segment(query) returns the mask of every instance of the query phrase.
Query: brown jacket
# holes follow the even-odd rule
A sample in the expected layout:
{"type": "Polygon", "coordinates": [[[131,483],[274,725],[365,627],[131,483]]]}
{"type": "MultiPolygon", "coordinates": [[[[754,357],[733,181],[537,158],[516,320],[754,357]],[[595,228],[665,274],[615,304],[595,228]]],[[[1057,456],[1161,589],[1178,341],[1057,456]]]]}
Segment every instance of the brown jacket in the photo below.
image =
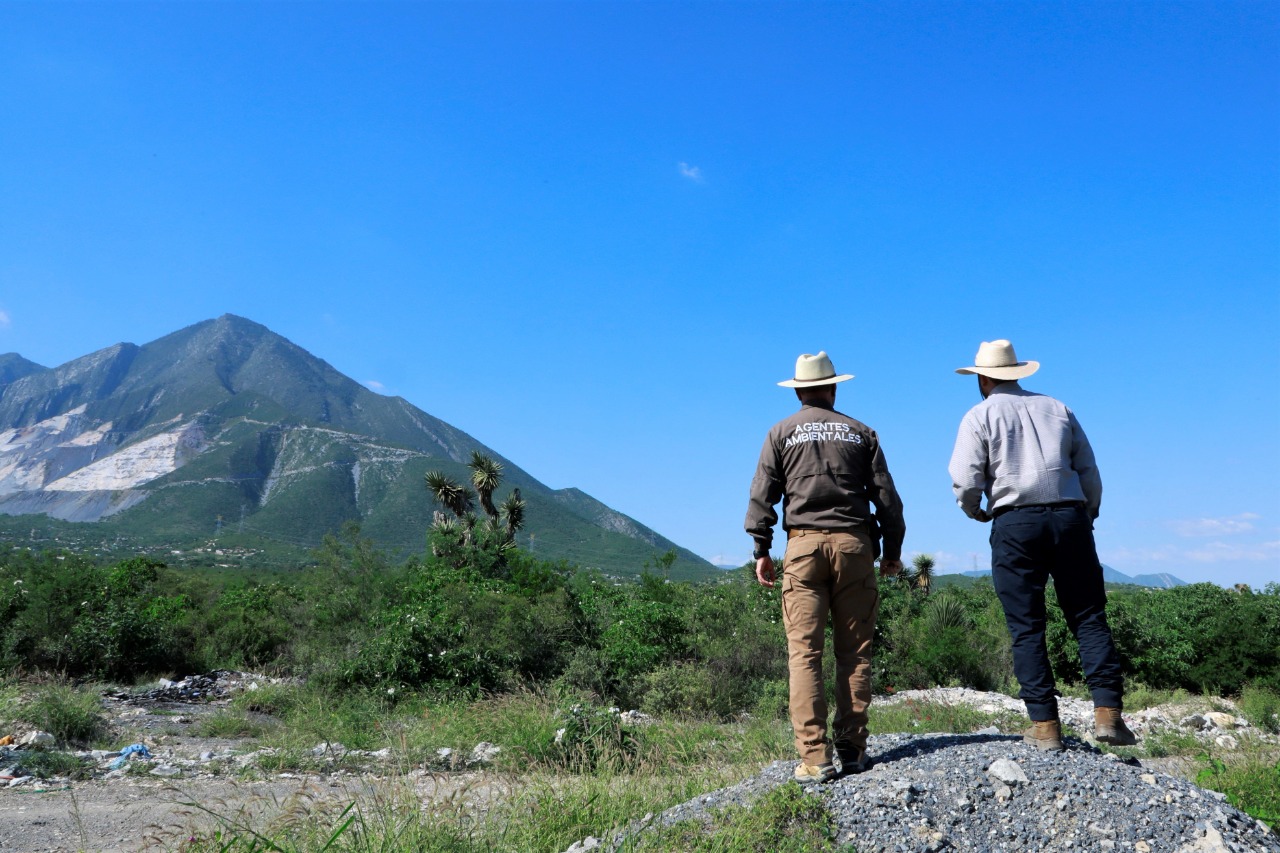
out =
{"type": "Polygon", "coordinates": [[[901,504],[875,432],[862,423],[828,407],[810,404],[777,424],[767,434],[752,485],[745,529],[756,541],[755,556],[769,552],[778,516],[773,506],[782,498],[785,529],[848,529],[860,527],[874,532],[876,522],[884,539],[884,559],[900,559],[905,530],[901,504]]]}

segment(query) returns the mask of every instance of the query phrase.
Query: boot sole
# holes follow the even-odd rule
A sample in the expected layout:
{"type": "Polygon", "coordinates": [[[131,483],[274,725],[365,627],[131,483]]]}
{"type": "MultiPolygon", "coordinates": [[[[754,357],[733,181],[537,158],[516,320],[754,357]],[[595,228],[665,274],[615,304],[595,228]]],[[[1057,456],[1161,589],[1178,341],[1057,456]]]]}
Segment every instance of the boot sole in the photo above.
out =
{"type": "Polygon", "coordinates": [[[1065,751],[1065,745],[1060,741],[1047,741],[1024,737],[1024,744],[1034,746],[1037,750],[1058,752],[1065,751]]]}
{"type": "Polygon", "coordinates": [[[1137,744],[1137,737],[1131,735],[1127,737],[1117,734],[1108,733],[1100,734],[1095,732],[1094,739],[1098,742],[1114,746],[1132,746],[1137,744]]]}

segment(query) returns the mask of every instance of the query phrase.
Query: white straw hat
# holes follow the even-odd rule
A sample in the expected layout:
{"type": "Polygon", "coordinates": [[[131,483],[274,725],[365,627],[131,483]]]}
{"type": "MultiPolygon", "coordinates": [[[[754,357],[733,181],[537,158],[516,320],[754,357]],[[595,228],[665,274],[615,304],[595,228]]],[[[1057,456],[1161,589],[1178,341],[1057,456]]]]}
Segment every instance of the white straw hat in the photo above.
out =
{"type": "Polygon", "coordinates": [[[824,350],[815,355],[803,354],[797,359],[794,378],[780,382],[780,386],[795,388],[812,387],[842,382],[855,377],[848,374],[837,375],[831,361],[824,350]]]}
{"type": "Polygon", "coordinates": [[[1013,346],[1009,340],[1002,339],[990,342],[982,342],[976,356],[974,366],[955,369],[957,374],[976,374],[1002,380],[1015,380],[1029,376],[1036,372],[1040,365],[1037,361],[1018,362],[1013,346]]]}

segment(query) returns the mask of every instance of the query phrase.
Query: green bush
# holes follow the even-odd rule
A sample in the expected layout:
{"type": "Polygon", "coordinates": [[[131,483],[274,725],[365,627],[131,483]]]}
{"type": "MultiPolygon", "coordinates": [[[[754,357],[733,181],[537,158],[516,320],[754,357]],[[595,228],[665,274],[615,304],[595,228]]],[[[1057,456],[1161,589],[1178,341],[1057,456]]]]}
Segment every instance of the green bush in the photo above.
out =
{"type": "Polygon", "coordinates": [[[1280,825],[1280,762],[1270,763],[1256,758],[1239,763],[1226,764],[1218,759],[1207,759],[1209,765],[1198,773],[1196,779],[1197,784],[1226,794],[1229,802],[1237,808],[1272,826],[1280,825]]]}
{"type": "Polygon", "coordinates": [[[637,742],[631,732],[626,729],[616,708],[603,708],[591,705],[577,704],[556,714],[562,724],[558,732],[555,752],[563,766],[576,770],[591,770],[604,766],[620,769],[634,762],[637,752],[637,742]]]}
{"type": "Polygon", "coordinates": [[[295,587],[276,583],[263,584],[239,583],[224,589],[206,611],[207,622],[197,645],[197,655],[207,668],[259,669],[273,665],[285,654],[298,629],[294,613],[304,599],[295,587]]]}
{"type": "Polygon", "coordinates": [[[53,735],[62,743],[89,743],[106,733],[106,722],[99,697],[94,694],[81,691],[66,685],[53,684],[39,687],[29,702],[19,707],[18,718],[53,735]]]}
{"type": "Polygon", "coordinates": [[[1275,734],[1280,733],[1280,694],[1274,691],[1253,685],[1249,685],[1243,689],[1236,704],[1243,716],[1253,725],[1263,731],[1275,734]]]}

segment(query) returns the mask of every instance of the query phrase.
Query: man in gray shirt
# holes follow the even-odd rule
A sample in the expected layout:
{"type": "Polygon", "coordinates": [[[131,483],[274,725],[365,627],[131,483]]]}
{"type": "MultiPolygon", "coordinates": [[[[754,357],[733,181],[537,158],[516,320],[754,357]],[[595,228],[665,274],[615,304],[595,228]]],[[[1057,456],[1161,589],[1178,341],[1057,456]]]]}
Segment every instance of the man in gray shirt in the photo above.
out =
{"type": "Polygon", "coordinates": [[[879,565],[882,576],[901,572],[900,551],[905,533],[901,504],[874,430],[834,409],[837,384],[854,377],[837,374],[825,352],[799,357],[794,378],[778,384],[795,389],[802,408],[769,429],[751,486],[745,529],[755,541],[756,577],[762,585],[774,587],[775,571],[770,551],[778,515],[773,507],[782,499],[787,540],[781,598],[789,655],[790,711],[797,749],[802,760],[793,773],[799,783],[821,782],[835,777],[832,744],[846,774],[866,767],[867,707],[871,699],[870,662],[879,601],[874,561],[879,545],[876,522],[884,538],[884,557],[879,565]],[[826,625],[830,614],[836,667],[836,713],[827,738],[827,707],[822,668],[826,625]]]}
{"type": "Polygon", "coordinates": [[[992,579],[1011,635],[1015,674],[1033,726],[1024,733],[1024,741],[1044,750],[1063,750],[1053,674],[1047,656],[1045,587],[1052,577],[1064,617],[1079,644],[1082,667],[1095,704],[1095,739],[1115,745],[1130,745],[1137,741],[1121,717],[1123,686],[1121,668],[1105,613],[1106,595],[1093,535],[1093,520],[1099,515],[1102,487],[1093,452],[1076,416],[1058,400],[1021,389],[1017,381],[1036,372],[1039,362],[1019,362],[1009,340],[982,342],[973,366],[957,369],[959,374],[976,374],[983,402],[971,409],[962,420],[949,468],[958,505],[970,518],[991,523],[992,579]]]}

